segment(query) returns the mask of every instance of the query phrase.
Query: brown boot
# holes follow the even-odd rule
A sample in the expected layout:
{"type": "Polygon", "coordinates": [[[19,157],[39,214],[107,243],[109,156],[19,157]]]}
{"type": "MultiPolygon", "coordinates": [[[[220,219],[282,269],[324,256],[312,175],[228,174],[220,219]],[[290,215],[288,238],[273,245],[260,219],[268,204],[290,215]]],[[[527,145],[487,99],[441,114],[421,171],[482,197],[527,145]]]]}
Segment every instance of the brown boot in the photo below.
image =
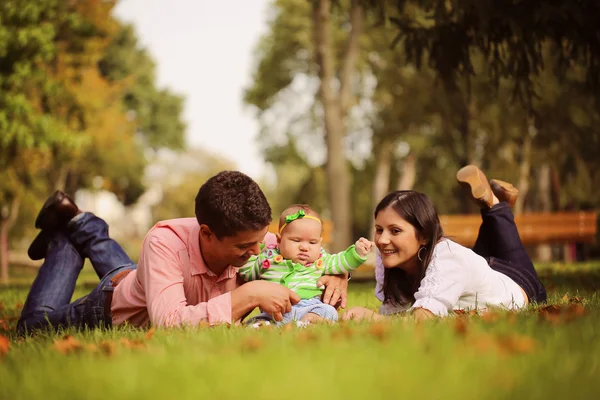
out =
{"type": "Polygon", "coordinates": [[[459,183],[467,193],[470,198],[481,208],[484,209],[491,208],[493,204],[493,196],[494,196],[489,183],[484,173],[477,167],[473,165],[467,165],[459,170],[456,175],[456,178],[459,183]]]}
{"type": "Polygon", "coordinates": [[[493,179],[489,181],[492,190],[494,194],[500,201],[506,201],[512,209],[518,197],[519,190],[510,183],[501,180],[493,179]]]}

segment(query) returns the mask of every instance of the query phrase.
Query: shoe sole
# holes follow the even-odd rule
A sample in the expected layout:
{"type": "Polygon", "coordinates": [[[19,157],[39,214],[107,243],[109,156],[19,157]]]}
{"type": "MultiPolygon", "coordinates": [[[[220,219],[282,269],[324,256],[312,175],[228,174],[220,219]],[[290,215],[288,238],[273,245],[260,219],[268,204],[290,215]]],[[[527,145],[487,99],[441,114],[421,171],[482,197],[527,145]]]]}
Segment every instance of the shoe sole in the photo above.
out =
{"type": "Polygon", "coordinates": [[[491,204],[493,197],[491,191],[481,177],[479,168],[473,165],[469,165],[462,168],[457,172],[456,177],[457,180],[462,187],[470,191],[471,195],[478,203],[482,203],[490,207],[493,205],[491,204]],[[485,200],[489,198],[489,201],[485,200]]]}

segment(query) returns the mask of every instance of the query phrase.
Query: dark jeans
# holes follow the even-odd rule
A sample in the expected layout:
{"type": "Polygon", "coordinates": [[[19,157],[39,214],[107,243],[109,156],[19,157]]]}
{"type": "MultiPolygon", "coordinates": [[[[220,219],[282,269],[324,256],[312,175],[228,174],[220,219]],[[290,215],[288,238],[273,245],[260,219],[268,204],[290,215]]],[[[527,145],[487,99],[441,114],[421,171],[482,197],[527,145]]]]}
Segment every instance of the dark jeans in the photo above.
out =
{"type": "Polygon", "coordinates": [[[109,238],[108,227],[105,221],[90,213],[83,213],[73,219],[66,230],[55,233],[49,244],[45,260],[30,290],[17,326],[18,333],[23,334],[41,329],[73,327],[82,328],[91,328],[111,325],[111,316],[105,313],[106,292],[113,290],[110,278],[123,269],[133,269],[137,267],[117,242],[109,238]],[[74,292],[75,286],[86,257],[89,258],[100,280],[100,284],[88,295],[69,303],[74,292]]]}
{"type": "Polygon", "coordinates": [[[482,210],[482,222],[477,240],[473,250],[478,254],[487,259],[491,268],[509,277],[519,285],[526,293],[530,302],[545,302],[547,298],[546,290],[539,279],[533,264],[522,243],[514,220],[514,216],[507,203],[502,202],[487,210],[482,210]]]}

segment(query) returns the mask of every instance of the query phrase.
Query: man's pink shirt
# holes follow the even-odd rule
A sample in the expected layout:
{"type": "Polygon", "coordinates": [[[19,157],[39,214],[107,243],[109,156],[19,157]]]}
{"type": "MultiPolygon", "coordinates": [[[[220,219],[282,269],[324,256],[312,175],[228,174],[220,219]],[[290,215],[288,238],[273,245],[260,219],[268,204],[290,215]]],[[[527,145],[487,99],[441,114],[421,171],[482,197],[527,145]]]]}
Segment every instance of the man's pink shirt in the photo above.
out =
{"type": "MultiPolygon", "coordinates": [[[[111,308],[113,325],[119,325],[126,321],[137,326],[145,326],[149,324],[160,326],[196,325],[203,321],[213,325],[232,322],[232,309],[230,292],[244,282],[238,280],[238,268],[230,266],[219,276],[210,271],[205,264],[199,246],[199,224],[195,218],[183,218],[164,221],[157,223],[146,236],[141,250],[138,268],[128,275],[115,289],[111,308]]],[[[274,239],[268,236],[269,241],[274,239]]]]}

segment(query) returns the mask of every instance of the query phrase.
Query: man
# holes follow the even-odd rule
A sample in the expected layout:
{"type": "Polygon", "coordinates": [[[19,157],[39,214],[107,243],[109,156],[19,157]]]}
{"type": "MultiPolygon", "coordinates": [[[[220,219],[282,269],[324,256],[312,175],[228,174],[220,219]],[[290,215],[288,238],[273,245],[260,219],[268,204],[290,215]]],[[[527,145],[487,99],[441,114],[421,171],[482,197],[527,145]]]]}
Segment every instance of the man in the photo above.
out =
{"type": "MultiPolygon", "coordinates": [[[[74,326],[79,328],[117,325],[128,323],[137,326],[169,326],[234,323],[258,306],[279,320],[300,299],[295,293],[280,285],[263,281],[250,282],[241,286],[236,270],[257,253],[271,221],[271,209],[261,189],[251,178],[237,171],[224,171],[211,178],[200,187],[195,204],[196,218],[184,218],[159,222],[146,234],[137,267],[120,246],[108,236],[108,226],[103,220],[90,213],[81,212],[70,198],[62,192],[56,192],[46,201],[36,220],[36,226],[42,230],[29,249],[31,259],[46,258],[32,286],[17,326],[18,332],[22,334],[38,329],[74,326]],[[88,295],[69,303],[86,256],[90,260],[100,280],[100,284],[88,295]]],[[[324,301],[335,304],[341,292],[344,307],[347,283],[344,277],[331,277],[322,279],[327,288],[324,301]]]]}

